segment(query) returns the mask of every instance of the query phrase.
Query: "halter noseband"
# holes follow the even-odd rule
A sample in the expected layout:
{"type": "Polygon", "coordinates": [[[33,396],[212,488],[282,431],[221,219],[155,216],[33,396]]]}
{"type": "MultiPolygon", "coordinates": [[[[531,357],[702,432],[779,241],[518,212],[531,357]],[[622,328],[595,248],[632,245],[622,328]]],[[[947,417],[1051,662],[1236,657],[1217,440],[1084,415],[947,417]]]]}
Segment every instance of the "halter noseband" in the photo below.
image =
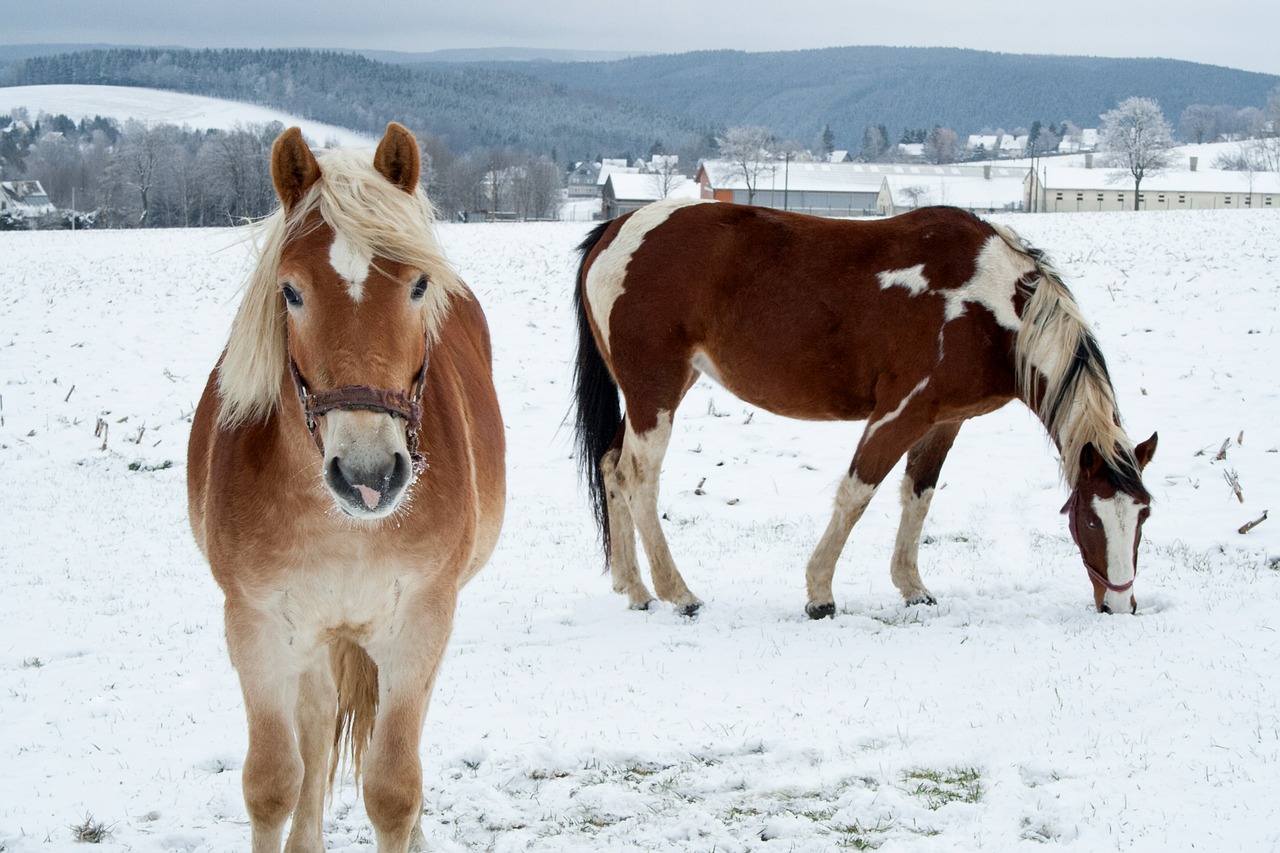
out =
{"type": "Polygon", "coordinates": [[[365,385],[353,385],[316,393],[309,391],[291,354],[288,359],[290,373],[302,407],[306,425],[318,449],[323,453],[323,444],[316,419],[334,410],[360,410],[380,412],[407,421],[407,444],[414,475],[421,475],[428,467],[424,453],[419,448],[419,434],[422,423],[422,404],[428,360],[426,354],[409,392],[376,388],[365,385]]]}

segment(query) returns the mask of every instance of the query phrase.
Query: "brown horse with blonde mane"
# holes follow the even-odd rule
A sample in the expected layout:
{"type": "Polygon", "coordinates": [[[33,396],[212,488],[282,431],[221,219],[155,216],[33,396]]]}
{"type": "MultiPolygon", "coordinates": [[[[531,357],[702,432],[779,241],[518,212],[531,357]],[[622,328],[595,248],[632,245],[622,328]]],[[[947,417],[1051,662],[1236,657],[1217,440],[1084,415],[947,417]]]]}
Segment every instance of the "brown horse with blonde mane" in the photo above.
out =
{"type": "Polygon", "coordinates": [[[296,127],[283,133],[272,148],[271,172],[282,207],[265,222],[261,251],[223,353],[196,409],[189,447],[189,511],[193,532],[224,594],[227,646],[243,690],[250,737],[242,780],[255,853],[279,851],[289,816],[288,851],[323,851],[323,800],[342,756],[350,759],[382,852],[422,849],[422,774],[419,747],[429,697],[450,635],[459,590],[485,564],[498,538],[505,502],[504,430],[492,381],[490,340],[485,318],[475,298],[445,260],[434,235],[434,213],[420,187],[417,143],[407,129],[391,123],[374,156],[344,149],[313,155],[296,127]]]}
{"type": "Polygon", "coordinates": [[[589,487],[615,589],[642,610],[653,598],[639,574],[634,537],[641,537],[658,597],[690,615],[701,605],[677,570],[658,519],[658,479],[676,408],[699,375],[706,375],[742,399],[773,413],[807,420],[867,420],[848,472],[838,487],[833,515],[806,568],[809,617],[834,616],[833,573],[847,538],[882,481],[905,453],[901,519],[891,563],[892,580],[908,604],[937,603],[920,578],[917,559],[921,531],[944,460],[963,422],[1019,398],[1037,414],[1060,452],[1062,476],[1072,491],[1064,511],[1093,585],[1094,604],[1100,612],[1137,612],[1133,587],[1141,530],[1152,500],[1140,474],[1155,452],[1156,434],[1135,447],[1121,426],[1113,388],[1102,354],[1073,297],[1043,253],[1025,244],[1013,231],[953,208],[927,208],[880,221],[840,221],[734,204],[661,201],[597,227],[582,244],[575,294],[579,330],[575,398],[579,460],[589,487]]]}

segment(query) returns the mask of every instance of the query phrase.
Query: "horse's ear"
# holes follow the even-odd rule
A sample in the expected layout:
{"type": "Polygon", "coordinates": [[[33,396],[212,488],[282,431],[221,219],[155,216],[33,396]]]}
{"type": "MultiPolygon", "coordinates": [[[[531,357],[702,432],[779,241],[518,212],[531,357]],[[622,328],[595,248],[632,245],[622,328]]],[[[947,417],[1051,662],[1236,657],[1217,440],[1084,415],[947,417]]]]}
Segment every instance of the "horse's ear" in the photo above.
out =
{"type": "Polygon", "coordinates": [[[286,211],[293,208],[320,177],[320,166],[303,138],[299,127],[292,127],[281,134],[275,142],[272,149],[271,172],[276,191],[286,211]]]}
{"type": "Polygon", "coordinates": [[[1149,438],[1135,447],[1135,455],[1140,471],[1144,469],[1154,456],[1158,441],[1158,434],[1155,431],[1149,438]]]}
{"type": "Polygon", "coordinates": [[[1100,469],[1103,463],[1102,457],[1092,443],[1086,443],[1080,453],[1080,475],[1083,479],[1095,476],[1100,469]]]}
{"type": "Polygon", "coordinates": [[[420,170],[420,157],[417,143],[411,132],[400,123],[390,122],[387,127],[385,134],[378,146],[375,154],[374,163],[376,170],[396,186],[408,193],[413,193],[418,185],[420,170]]]}

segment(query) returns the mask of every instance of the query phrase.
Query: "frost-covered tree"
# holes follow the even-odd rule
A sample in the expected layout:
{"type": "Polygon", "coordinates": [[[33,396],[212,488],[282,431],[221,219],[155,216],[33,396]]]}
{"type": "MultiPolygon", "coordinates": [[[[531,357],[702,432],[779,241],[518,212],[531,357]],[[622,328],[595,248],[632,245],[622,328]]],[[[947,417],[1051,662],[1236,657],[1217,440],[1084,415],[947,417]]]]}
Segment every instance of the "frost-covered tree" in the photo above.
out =
{"type": "Polygon", "coordinates": [[[722,158],[729,162],[729,175],[719,176],[723,179],[741,177],[746,185],[749,204],[754,202],[754,197],[761,179],[771,176],[776,168],[773,151],[774,135],[766,128],[758,126],[741,126],[728,129],[717,141],[722,158]]]}
{"type": "Polygon", "coordinates": [[[1101,145],[1107,156],[1108,164],[1124,171],[1134,179],[1134,209],[1139,210],[1139,194],[1142,181],[1147,177],[1169,169],[1173,162],[1170,151],[1175,145],[1170,125],[1163,115],[1157,101],[1148,98],[1132,97],[1121,102],[1115,109],[1102,114],[1101,145]]]}
{"type": "Polygon", "coordinates": [[[1268,97],[1267,106],[1256,119],[1251,127],[1252,143],[1251,159],[1258,168],[1265,171],[1280,171],[1280,85],[1268,97]]]}

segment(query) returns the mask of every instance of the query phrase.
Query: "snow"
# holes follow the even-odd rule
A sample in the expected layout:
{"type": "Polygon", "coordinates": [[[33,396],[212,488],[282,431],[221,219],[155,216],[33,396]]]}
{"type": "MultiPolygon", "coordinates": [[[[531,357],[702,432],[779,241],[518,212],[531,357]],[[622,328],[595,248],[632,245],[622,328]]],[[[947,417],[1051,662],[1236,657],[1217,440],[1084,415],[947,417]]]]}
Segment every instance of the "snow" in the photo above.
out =
{"type": "MultiPolygon", "coordinates": [[[[921,549],[923,579],[941,603],[905,609],[887,572],[898,513],[895,473],[856,529],[836,574],[837,618],[813,623],[803,616],[803,569],[862,426],[777,419],[701,382],[681,407],[663,478],[662,512],[678,565],[707,607],[691,621],[662,606],[637,614],[610,590],[570,451],[571,280],[584,223],[444,225],[442,239],[482,301],[493,329],[498,387],[508,428],[510,495],[506,527],[493,561],[466,590],[424,735],[427,838],[433,851],[660,851],[1005,850],[1030,840],[1061,850],[1275,850],[1280,843],[1280,639],[1280,518],[1239,535],[1240,525],[1280,508],[1280,398],[1274,372],[1280,357],[1280,219],[1270,210],[1001,216],[1051,255],[1068,276],[1109,357],[1124,415],[1135,440],[1160,430],[1160,447],[1146,477],[1157,502],[1140,551],[1136,617],[1094,614],[1087,578],[1058,511],[1066,496],[1044,431],[1019,404],[967,424],[947,464],[921,549]],[[1243,504],[1223,478],[1237,475],[1243,504]]],[[[184,484],[187,423],[235,308],[251,249],[240,231],[0,232],[7,285],[0,294],[0,488],[0,850],[69,850],[74,827],[91,818],[111,829],[102,850],[245,850],[250,835],[239,788],[246,733],[237,683],[226,657],[219,594],[187,531],[184,484]]],[[[329,850],[372,850],[372,832],[349,778],[336,790],[325,821],[329,850]]]]}
{"type": "Polygon", "coordinates": [[[97,116],[114,118],[122,122],[133,119],[155,124],[165,123],[200,130],[230,130],[240,126],[278,121],[287,127],[297,126],[317,145],[328,145],[331,141],[343,146],[372,147],[377,139],[341,127],[308,120],[283,111],[235,101],[148,88],[67,84],[8,87],[0,87],[0,114],[5,114],[16,108],[26,108],[33,119],[41,113],[64,114],[76,121],[97,116]]]}

